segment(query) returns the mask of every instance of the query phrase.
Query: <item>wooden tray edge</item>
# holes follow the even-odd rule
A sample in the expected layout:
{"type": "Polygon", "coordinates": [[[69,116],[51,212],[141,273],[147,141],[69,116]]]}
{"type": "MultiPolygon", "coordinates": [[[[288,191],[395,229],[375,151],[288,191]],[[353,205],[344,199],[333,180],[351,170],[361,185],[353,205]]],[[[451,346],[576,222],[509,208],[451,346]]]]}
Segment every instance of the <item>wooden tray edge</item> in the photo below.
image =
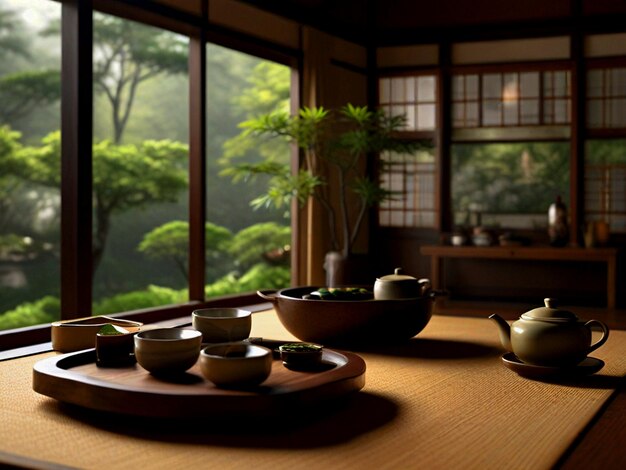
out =
{"type": "Polygon", "coordinates": [[[320,404],[332,398],[340,397],[360,390],[364,387],[366,364],[360,356],[350,352],[330,350],[327,351],[346,357],[346,365],[322,373],[328,376],[327,380],[314,386],[285,390],[278,388],[272,393],[245,396],[228,394],[228,390],[219,395],[211,394],[204,395],[194,394],[172,394],[129,387],[72,371],[71,368],[96,361],[95,349],[90,349],[47,358],[36,363],[33,367],[33,391],[63,402],[99,411],[147,417],[169,418],[222,417],[237,415],[245,415],[270,416],[293,412],[320,404]]]}

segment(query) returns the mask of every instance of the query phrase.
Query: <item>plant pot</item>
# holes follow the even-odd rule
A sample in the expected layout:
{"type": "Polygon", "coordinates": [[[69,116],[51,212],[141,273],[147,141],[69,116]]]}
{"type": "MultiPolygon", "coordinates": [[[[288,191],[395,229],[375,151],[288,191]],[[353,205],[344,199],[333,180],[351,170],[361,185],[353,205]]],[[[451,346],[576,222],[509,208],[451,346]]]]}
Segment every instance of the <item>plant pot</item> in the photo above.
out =
{"type": "Polygon", "coordinates": [[[370,256],[363,254],[351,254],[346,257],[335,251],[326,253],[324,266],[326,273],[326,287],[332,287],[358,285],[372,285],[374,278],[370,256]]]}

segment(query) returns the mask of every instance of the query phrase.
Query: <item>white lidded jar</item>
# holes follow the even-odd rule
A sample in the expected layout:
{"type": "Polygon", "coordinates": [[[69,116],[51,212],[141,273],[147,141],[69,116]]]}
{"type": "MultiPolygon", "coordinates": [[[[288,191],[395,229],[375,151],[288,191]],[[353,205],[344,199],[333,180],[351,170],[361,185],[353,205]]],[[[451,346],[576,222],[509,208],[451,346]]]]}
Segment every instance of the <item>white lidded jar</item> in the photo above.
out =
{"type": "Polygon", "coordinates": [[[550,244],[553,246],[565,246],[569,240],[569,234],[567,218],[567,212],[566,207],[560,196],[557,196],[555,202],[550,205],[548,213],[548,232],[550,240],[550,244]]]}

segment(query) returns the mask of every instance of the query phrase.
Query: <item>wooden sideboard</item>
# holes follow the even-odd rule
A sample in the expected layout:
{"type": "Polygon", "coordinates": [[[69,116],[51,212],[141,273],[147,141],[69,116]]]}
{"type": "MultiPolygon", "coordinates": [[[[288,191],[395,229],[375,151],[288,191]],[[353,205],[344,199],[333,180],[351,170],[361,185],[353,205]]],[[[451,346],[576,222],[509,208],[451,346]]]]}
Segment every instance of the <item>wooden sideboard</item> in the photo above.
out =
{"type": "Polygon", "coordinates": [[[444,267],[443,263],[446,258],[494,259],[505,260],[526,260],[587,262],[602,263],[606,264],[607,280],[607,305],[608,309],[614,309],[616,305],[617,262],[618,248],[590,248],[564,247],[558,248],[546,246],[522,246],[518,247],[496,246],[484,247],[470,246],[431,245],[433,246],[422,246],[420,250],[422,255],[431,256],[431,280],[435,289],[444,289],[444,267]]]}

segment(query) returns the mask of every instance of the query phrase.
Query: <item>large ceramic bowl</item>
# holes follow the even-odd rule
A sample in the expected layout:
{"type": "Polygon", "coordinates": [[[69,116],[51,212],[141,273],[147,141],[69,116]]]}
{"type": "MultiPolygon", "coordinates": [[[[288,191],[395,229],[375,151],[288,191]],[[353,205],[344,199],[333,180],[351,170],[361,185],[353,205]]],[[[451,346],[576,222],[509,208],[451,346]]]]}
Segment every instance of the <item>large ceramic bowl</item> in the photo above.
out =
{"type": "Polygon", "coordinates": [[[360,300],[356,301],[303,299],[303,296],[315,291],[317,287],[308,286],[274,290],[257,291],[258,295],[272,303],[282,324],[289,332],[302,341],[320,343],[325,345],[338,344],[375,344],[395,342],[409,339],[418,334],[428,323],[432,314],[432,308],[436,295],[433,291],[428,291],[421,297],[408,299],[386,300],[360,300]]]}

